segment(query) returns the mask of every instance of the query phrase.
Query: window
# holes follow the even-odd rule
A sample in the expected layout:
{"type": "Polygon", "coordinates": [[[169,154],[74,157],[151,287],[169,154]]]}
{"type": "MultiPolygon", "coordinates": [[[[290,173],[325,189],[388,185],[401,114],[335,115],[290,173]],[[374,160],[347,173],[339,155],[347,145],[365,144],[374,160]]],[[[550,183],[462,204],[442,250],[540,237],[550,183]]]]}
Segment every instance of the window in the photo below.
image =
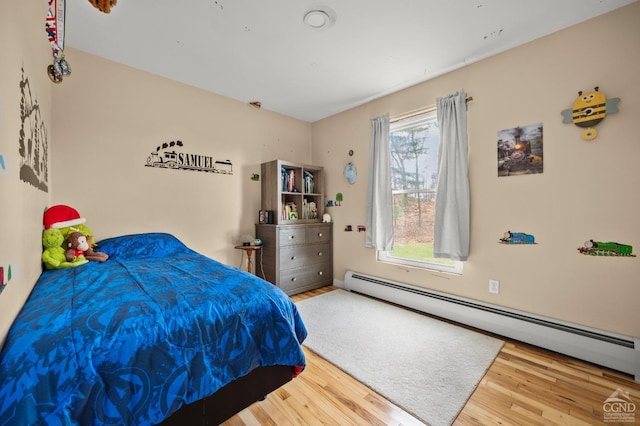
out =
{"type": "Polygon", "coordinates": [[[433,257],[433,246],[436,192],[438,169],[439,133],[436,112],[434,111],[390,123],[390,144],[393,208],[394,246],[393,251],[378,251],[378,259],[382,261],[442,271],[457,273],[462,273],[462,262],[433,257]]]}

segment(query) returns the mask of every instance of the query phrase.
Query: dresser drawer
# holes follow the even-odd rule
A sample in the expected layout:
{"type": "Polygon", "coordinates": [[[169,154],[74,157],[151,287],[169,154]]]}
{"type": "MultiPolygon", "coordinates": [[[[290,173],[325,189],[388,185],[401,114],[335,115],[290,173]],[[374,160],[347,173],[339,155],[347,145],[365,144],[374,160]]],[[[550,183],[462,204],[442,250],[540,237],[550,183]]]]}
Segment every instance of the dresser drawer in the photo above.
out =
{"type": "Polygon", "coordinates": [[[324,226],[313,226],[306,229],[306,242],[309,243],[327,242],[331,241],[331,228],[324,226]]]}
{"type": "Polygon", "coordinates": [[[261,271],[266,280],[278,286],[289,295],[295,294],[333,283],[333,271],[332,228],[333,224],[316,222],[312,223],[301,223],[283,225],[261,224],[256,224],[256,236],[262,240],[264,244],[260,252],[260,261],[256,260],[257,269],[261,271]]]}
{"type": "Polygon", "coordinates": [[[307,265],[328,262],[330,258],[330,253],[331,247],[330,243],[324,243],[302,246],[292,246],[282,247],[280,250],[280,269],[282,270],[303,267],[307,265]]]}
{"type": "Polygon", "coordinates": [[[286,246],[300,244],[304,244],[306,237],[306,230],[303,228],[281,228],[279,231],[279,240],[281,246],[286,246]]]}
{"type": "Polygon", "coordinates": [[[294,293],[307,287],[311,287],[318,283],[325,281],[332,280],[332,272],[330,263],[321,263],[323,264],[310,265],[306,267],[302,268],[281,271],[279,286],[288,294],[294,293]]]}

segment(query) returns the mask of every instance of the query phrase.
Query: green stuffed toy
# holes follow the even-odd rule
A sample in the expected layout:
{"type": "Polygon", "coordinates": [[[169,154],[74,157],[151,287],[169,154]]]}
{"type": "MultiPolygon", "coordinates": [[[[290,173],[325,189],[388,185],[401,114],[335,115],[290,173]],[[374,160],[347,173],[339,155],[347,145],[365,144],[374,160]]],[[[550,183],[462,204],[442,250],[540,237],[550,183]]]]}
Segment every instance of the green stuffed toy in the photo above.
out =
{"type": "Polygon", "coordinates": [[[59,269],[75,267],[89,262],[84,256],[80,256],[70,262],[67,261],[65,256],[66,251],[62,246],[64,241],[64,237],[59,229],[53,228],[43,230],[42,238],[42,242],[44,249],[42,256],[42,260],[46,269],[59,269]]]}

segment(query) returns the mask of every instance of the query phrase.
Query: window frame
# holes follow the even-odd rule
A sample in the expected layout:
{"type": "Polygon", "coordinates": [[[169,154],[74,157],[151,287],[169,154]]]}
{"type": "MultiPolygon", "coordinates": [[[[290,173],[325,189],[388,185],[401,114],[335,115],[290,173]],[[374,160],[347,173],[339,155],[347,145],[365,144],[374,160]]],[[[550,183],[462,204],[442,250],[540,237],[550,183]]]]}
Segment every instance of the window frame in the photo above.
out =
{"type": "MultiPolygon", "coordinates": [[[[442,263],[437,261],[433,258],[426,260],[420,260],[396,257],[391,255],[389,251],[376,250],[377,256],[377,260],[381,262],[434,271],[443,272],[461,275],[463,272],[463,261],[452,261],[453,264],[442,263]]],[[[389,134],[396,131],[407,129],[429,123],[437,123],[437,117],[436,110],[433,109],[406,117],[402,117],[398,119],[390,121],[389,134]]],[[[432,192],[431,190],[424,188],[413,190],[400,190],[392,191],[392,195],[409,192],[414,193],[422,192],[423,193],[432,192]]],[[[391,138],[389,138],[389,144],[391,144],[391,138]]]]}
{"type": "Polygon", "coordinates": [[[395,257],[390,255],[388,251],[377,250],[377,260],[381,262],[427,270],[450,273],[458,275],[463,275],[463,261],[451,261],[455,264],[450,265],[433,261],[425,260],[420,261],[418,260],[395,257]]]}

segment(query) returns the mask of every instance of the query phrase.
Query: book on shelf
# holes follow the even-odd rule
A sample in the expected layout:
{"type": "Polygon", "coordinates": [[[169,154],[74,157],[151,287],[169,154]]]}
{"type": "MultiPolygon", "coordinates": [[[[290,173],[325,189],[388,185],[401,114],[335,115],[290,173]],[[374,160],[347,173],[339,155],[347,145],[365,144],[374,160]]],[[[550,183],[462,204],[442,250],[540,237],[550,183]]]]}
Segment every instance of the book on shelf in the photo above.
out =
{"type": "Polygon", "coordinates": [[[303,199],[303,209],[302,211],[303,219],[316,219],[318,218],[317,207],[316,203],[312,201],[310,203],[307,199],[303,199]]]}
{"type": "Polygon", "coordinates": [[[281,183],[283,192],[296,192],[295,177],[295,170],[282,167],[281,170],[281,183]]]}
{"type": "Polygon", "coordinates": [[[283,205],[283,207],[281,217],[282,220],[296,220],[298,219],[298,215],[297,206],[294,202],[288,202],[283,205]]]}
{"type": "Polygon", "coordinates": [[[313,174],[308,171],[304,170],[304,192],[307,193],[313,193],[314,191],[314,178],[313,174]]]}

